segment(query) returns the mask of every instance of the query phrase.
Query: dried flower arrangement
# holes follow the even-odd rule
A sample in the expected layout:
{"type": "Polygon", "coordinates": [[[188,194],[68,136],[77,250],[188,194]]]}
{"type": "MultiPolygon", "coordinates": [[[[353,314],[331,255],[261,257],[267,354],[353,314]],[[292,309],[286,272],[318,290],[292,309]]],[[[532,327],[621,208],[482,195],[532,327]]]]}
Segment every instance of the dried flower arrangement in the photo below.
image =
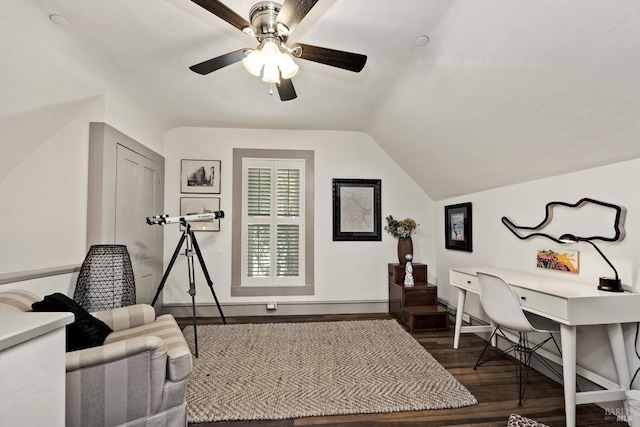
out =
{"type": "Polygon", "coordinates": [[[396,220],[390,215],[386,217],[387,225],[383,228],[391,234],[396,237],[400,237],[405,238],[409,237],[412,232],[416,229],[418,225],[414,219],[410,218],[406,218],[401,221],[396,220]]]}

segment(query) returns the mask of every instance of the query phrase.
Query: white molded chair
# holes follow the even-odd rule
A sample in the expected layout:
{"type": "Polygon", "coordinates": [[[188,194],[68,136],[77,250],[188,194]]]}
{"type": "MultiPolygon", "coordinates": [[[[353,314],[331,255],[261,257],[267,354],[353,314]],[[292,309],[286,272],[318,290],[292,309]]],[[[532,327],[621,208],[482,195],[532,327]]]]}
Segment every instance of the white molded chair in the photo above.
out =
{"type": "Polygon", "coordinates": [[[479,280],[480,296],[480,301],[483,309],[486,314],[496,326],[473,369],[488,361],[482,361],[483,356],[495,336],[502,336],[510,345],[501,354],[513,352],[516,359],[516,366],[519,398],[518,406],[522,408],[522,401],[524,394],[531,358],[534,357],[562,380],[561,374],[543,358],[536,354],[537,350],[549,341],[553,341],[557,349],[561,353],[559,346],[552,334],[560,332],[560,325],[552,320],[523,311],[517,296],[508,284],[501,277],[477,271],[477,276],[479,280]],[[548,333],[549,337],[531,347],[527,336],[528,332],[537,332],[548,333]],[[517,343],[507,337],[502,328],[516,333],[519,338],[517,343]],[[526,367],[526,375],[522,377],[526,367]]]}

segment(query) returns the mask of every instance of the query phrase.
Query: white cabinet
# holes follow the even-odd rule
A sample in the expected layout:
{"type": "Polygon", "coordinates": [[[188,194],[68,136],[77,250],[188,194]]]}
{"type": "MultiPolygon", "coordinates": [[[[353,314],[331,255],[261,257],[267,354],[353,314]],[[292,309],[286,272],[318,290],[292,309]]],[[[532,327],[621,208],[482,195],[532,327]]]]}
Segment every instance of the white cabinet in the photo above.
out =
{"type": "Polygon", "coordinates": [[[0,412],[3,422],[9,422],[13,425],[63,427],[65,423],[65,326],[73,321],[74,317],[71,313],[61,313],[5,312],[0,314],[0,412]]]}

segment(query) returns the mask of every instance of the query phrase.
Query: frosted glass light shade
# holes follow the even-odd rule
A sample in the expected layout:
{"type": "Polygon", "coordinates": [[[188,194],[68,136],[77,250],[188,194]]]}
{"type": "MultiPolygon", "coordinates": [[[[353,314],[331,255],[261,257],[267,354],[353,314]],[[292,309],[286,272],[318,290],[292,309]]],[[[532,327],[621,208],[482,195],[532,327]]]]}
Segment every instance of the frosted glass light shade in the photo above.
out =
{"type": "Polygon", "coordinates": [[[299,69],[299,67],[295,63],[289,54],[282,53],[280,57],[280,61],[279,66],[281,74],[283,79],[289,79],[296,75],[299,69]]]}
{"type": "Polygon", "coordinates": [[[262,59],[265,65],[273,65],[277,66],[278,65],[281,53],[279,47],[275,42],[271,41],[267,41],[262,47],[261,52],[262,50],[262,59]]]}
{"type": "Polygon", "coordinates": [[[265,64],[263,73],[263,77],[262,80],[266,82],[273,83],[280,83],[280,73],[277,65],[273,65],[265,64]]]}
{"type": "Polygon", "coordinates": [[[260,73],[264,64],[260,50],[253,49],[250,54],[243,59],[242,60],[243,65],[248,72],[255,76],[260,76],[260,73]]]}

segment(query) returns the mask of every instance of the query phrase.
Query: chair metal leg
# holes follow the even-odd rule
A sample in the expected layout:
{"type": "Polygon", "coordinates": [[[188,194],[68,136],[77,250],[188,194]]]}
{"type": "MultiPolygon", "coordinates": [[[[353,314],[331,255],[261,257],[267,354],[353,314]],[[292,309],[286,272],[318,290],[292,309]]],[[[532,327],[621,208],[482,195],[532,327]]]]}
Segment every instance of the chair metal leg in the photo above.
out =
{"type": "Polygon", "coordinates": [[[548,338],[537,344],[532,347],[529,342],[527,332],[518,332],[518,343],[511,341],[501,329],[498,325],[493,331],[475,364],[473,368],[475,371],[481,365],[496,359],[504,354],[509,353],[513,350],[513,356],[516,367],[516,374],[518,393],[518,407],[523,407],[522,402],[524,398],[532,358],[535,358],[562,381],[563,379],[562,374],[556,369],[545,359],[537,354],[537,350],[551,340],[553,341],[561,357],[562,355],[560,348],[554,336],[550,333],[548,338]],[[482,359],[493,338],[498,335],[503,337],[510,345],[499,354],[490,359],[483,361],[482,359]]]}
{"type": "Polygon", "coordinates": [[[520,367],[518,373],[518,379],[519,383],[518,388],[520,393],[518,406],[522,408],[522,401],[525,391],[532,359],[535,358],[550,371],[561,381],[563,381],[563,375],[556,369],[545,359],[537,354],[537,350],[552,339],[561,356],[563,356],[556,341],[552,334],[546,339],[535,346],[531,347],[526,333],[520,333],[520,345],[519,349],[521,356],[519,359],[520,363],[519,362],[520,367]],[[526,373],[523,379],[522,372],[526,367],[526,373]],[[522,365],[524,361],[524,367],[522,365]]]}
{"type": "Polygon", "coordinates": [[[530,350],[531,354],[529,358],[529,364],[533,357],[534,357],[557,377],[561,382],[563,378],[561,373],[557,370],[545,359],[537,354],[537,350],[549,341],[552,340],[554,343],[558,351],[560,356],[562,357],[562,353],[555,339],[551,333],[549,337],[533,347],[530,347],[527,342],[527,346],[530,350]]]}
{"type": "Polygon", "coordinates": [[[530,367],[532,358],[535,358],[562,381],[562,374],[560,373],[543,358],[536,353],[537,350],[552,339],[561,356],[562,355],[557,342],[552,334],[546,339],[532,347],[530,343],[526,332],[518,332],[518,343],[510,340],[498,326],[497,326],[492,333],[477,361],[473,369],[476,370],[480,365],[496,359],[504,354],[513,351],[513,358],[515,363],[518,394],[518,407],[523,407],[523,401],[529,374],[530,367]],[[502,336],[510,345],[499,354],[490,359],[483,361],[482,359],[491,342],[492,338],[498,335],[502,336]]]}
{"type": "Polygon", "coordinates": [[[484,348],[476,362],[476,363],[472,369],[477,370],[477,367],[481,364],[481,360],[488,347],[492,340],[498,330],[498,327],[496,327],[491,334],[484,348]]]}
{"type": "Polygon", "coordinates": [[[519,335],[519,341],[518,354],[519,354],[517,367],[518,377],[518,388],[519,396],[518,407],[523,407],[522,400],[523,400],[528,380],[531,359],[535,352],[529,343],[527,332],[521,332],[519,335]]]}
{"type": "Polygon", "coordinates": [[[499,326],[496,326],[488,340],[473,369],[476,370],[481,365],[496,359],[504,354],[508,354],[515,348],[516,344],[509,339],[500,328],[499,326]],[[495,336],[500,336],[508,342],[509,346],[499,354],[488,360],[482,362],[482,359],[492,340],[495,336]]]}

